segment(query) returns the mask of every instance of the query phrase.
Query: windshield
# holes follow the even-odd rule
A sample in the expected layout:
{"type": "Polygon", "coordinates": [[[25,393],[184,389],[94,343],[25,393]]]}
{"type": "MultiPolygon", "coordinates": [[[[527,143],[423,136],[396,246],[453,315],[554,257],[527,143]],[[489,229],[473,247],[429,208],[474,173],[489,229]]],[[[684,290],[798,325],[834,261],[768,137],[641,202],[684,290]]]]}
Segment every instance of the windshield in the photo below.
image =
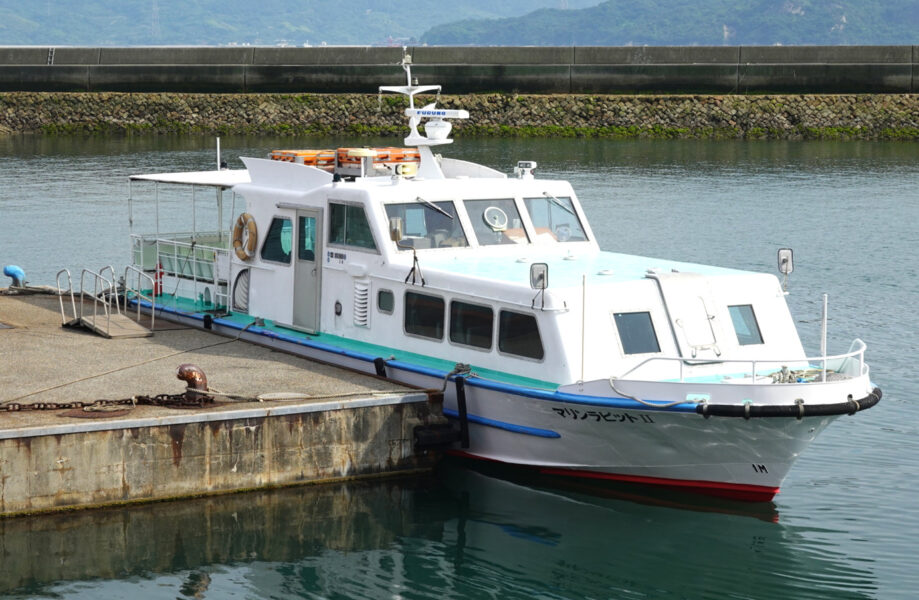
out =
{"type": "Polygon", "coordinates": [[[513,199],[496,199],[492,200],[466,200],[464,203],[474,230],[479,245],[520,244],[527,244],[529,240],[522,224],[521,218],[513,199]]]}
{"type": "Polygon", "coordinates": [[[452,201],[440,201],[434,202],[420,199],[416,202],[407,204],[387,204],[385,207],[391,230],[395,227],[401,232],[400,246],[408,246],[418,249],[468,246],[468,242],[452,201]]]}
{"type": "Polygon", "coordinates": [[[586,241],[587,237],[572,204],[571,197],[557,197],[546,194],[542,197],[530,198],[525,198],[524,202],[534,226],[536,237],[535,242],[577,242],[586,241]]]}

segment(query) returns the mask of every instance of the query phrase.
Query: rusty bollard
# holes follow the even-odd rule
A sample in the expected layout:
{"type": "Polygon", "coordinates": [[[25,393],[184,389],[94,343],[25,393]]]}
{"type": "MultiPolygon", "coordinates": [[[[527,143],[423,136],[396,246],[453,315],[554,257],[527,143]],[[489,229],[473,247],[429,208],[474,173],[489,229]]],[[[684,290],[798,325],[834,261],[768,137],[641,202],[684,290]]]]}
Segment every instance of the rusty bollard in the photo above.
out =
{"type": "Polygon", "coordinates": [[[207,394],[208,388],[206,375],[198,366],[186,363],[178,366],[176,374],[178,379],[186,382],[187,386],[185,393],[185,400],[190,403],[196,403],[201,404],[214,399],[207,394]]]}

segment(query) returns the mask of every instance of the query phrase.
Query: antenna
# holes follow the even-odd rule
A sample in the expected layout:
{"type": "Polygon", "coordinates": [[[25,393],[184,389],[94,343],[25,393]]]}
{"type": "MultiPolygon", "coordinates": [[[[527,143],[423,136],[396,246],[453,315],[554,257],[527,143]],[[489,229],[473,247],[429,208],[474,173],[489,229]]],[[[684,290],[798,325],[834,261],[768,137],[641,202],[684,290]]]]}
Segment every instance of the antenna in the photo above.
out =
{"type": "Polygon", "coordinates": [[[403,140],[407,146],[431,146],[452,143],[452,139],[447,138],[453,125],[442,119],[459,118],[470,118],[467,110],[454,110],[436,109],[436,101],[419,109],[415,108],[414,98],[416,94],[427,92],[436,92],[439,100],[441,85],[418,85],[417,80],[413,78],[411,73],[412,57],[407,51],[407,47],[403,47],[403,56],[401,64],[406,76],[406,86],[379,86],[379,93],[388,92],[401,94],[408,97],[410,107],[404,111],[409,120],[410,134],[403,140]],[[422,118],[429,119],[425,126],[426,135],[422,136],[418,130],[422,118]]]}

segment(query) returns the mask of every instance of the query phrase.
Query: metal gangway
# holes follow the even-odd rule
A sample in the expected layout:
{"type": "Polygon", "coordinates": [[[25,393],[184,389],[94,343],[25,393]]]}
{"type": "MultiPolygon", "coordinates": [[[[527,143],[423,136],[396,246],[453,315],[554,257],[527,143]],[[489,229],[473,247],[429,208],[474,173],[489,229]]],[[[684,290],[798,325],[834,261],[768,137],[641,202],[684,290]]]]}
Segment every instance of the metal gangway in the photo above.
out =
{"type": "Polygon", "coordinates": [[[105,266],[97,272],[89,269],[82,269],[79,292],[74,291],[70,270],[62,269],[57,275],[58,295],[63,326],[85,328],[107,338],[149,337],[153,335],[155,312],[155,301],[153,297],[154,281],[151,276],[132,266],[126,267],[123,280],[123,289],[119,290],[113,266],[105,266]],[[142,300],[150,304],[149,328],[140,322],[142,300]],[[136,316],[132,317],[128,312],[128,306],[132,301],[136,306],[136,316]],[[70,299],[70,314],[69,319],[65,306],[65,297],[70,299]],[[62,279],[66,277],[66,288],[62,287],[62,279]],[[75,295],[79,294],[79,311],[75,295]],[[150,289],[150,295],[143,292],[150,289]],[[149,283],[146,289],[143,283],[149,283]]]}

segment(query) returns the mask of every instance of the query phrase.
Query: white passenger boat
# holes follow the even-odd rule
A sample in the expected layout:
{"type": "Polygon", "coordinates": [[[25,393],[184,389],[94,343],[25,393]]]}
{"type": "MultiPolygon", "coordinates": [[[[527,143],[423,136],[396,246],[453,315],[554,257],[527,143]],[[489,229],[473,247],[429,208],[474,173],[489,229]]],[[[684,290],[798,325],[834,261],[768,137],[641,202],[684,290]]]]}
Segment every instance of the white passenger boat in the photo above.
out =
{"type": "MultiPolygon", "coordinates": [[[[748,500],[772,499],[797,457],[835,417],[874,406],[882,393],[870,382],[864,343],[856,339],[845,354],[808,356],[801,345],[779,281],[774,275],[603,252],[569,182],[536,178],[533,162],[518,162],[511,177],[488,167],[433,154],[432,147],[449,143],[450,119],[468,117],[467,111],[414,106],[415,94],[440,92],[440,87],[415,85],[409,59],[404,60],[407,85],[380,88],[408,97],[406,148],[277,151],[269,158],[243,158],[246,169],[133,176],[132,181],[132,229],[139,229],[135,205],[143,183],[152,183],[158,215],[146,232],[133,233],[133,263],[155,276],[155,308],[157,315],[423,387],[445,387],[444,412],[462,427],[451,451],[475,458],[524,466],[552,474],[653,484],[748,500]],[[166,184],[216,188],[218,228],[199,232],[193,192],[191,218],[182,222],[183,233],[163,233],[163,225],[177,208],[159,197],[166,184]],[[232,217],[241,210],[231,231],[223,225],[228,198],[232,217]]],[[[791,270],[790,253],[779,256],[786,274],[791,270]]]]}

